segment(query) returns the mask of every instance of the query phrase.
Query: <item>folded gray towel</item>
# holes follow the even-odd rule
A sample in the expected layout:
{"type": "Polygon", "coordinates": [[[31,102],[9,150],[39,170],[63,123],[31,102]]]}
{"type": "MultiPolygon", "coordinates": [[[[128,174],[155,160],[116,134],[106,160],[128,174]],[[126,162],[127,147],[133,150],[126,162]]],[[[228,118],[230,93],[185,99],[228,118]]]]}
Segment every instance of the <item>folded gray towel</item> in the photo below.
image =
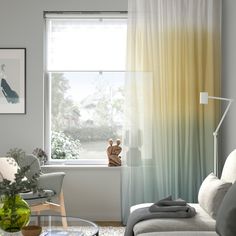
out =
{"type": "Polygon", "coordinates": [[[158,206],[154,204],[153,205],[149,207],[149,211],[152,212],[177,212],[182,211],[186,212],[188,211],[190,206],[189,205],[183,206],[158,206]]]}
{"type": "Polygon", "coordinates": [[[175,200],[172,200],[172,196],[169,196],[165,198],[160,200],[149,207],[150,212],[173,212],[182,211],[186,211],[188,210],[190,206],[188,205],[187,205],[186,201],[180,198],[175,200]]]}

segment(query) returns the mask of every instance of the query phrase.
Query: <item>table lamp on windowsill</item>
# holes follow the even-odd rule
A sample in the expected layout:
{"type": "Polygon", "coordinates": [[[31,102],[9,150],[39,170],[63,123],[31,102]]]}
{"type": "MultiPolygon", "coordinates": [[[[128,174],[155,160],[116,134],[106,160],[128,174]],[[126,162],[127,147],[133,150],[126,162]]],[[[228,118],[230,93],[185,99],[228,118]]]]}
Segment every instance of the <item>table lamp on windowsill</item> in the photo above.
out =
{"type": "Polygon", "coordinates": [[[217,177],[218,175],[218,148],[217,137],[219,129],[233,101],[233,99],[224,98],[220,97],[208,96],[208,93],[206,92],[200,92],[200,104],[208,104],[208,99],[212,99],[219,100],[227,101],[228,103],[227,107],[226,108],[218,125],[213,133],[214,139],[214,172],[217,177]]]}

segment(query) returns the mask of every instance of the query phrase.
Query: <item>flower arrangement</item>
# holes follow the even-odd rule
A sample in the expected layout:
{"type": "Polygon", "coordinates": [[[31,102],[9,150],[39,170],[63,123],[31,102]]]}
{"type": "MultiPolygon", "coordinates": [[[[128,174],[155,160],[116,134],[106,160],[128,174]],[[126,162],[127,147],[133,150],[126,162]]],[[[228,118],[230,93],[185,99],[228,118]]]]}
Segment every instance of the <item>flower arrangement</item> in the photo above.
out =
{"type": "Polygon", "coordinates": [[[11,181],[3,177],[3,179],[0,183],[0,195],[11,197],[20,193],[28,192],[29,191],[33,191],[34,193],[38,191],[37,183],[38,175],[34,175],[30,180],[26,178],[26,173],[29,171],[30,167],[31,166],[26,166],[17,170],[17,172],[15,175],[15,181],[11,181]]]}
{"type": "MultiPolygon", "coordinates": [[[[3,179],[0,183],[0,196],[2,195],[9,196],[13,196],[20,193],[32,191],[33,193],[38,192],[39,194],[43,191],[37,187],[37,183],[39,175],[40,174],[35,174],[29,179],[26,177],[28,172],[30,171],[30,167],[34,164],[32,162],[31,165],[25,166],[17,169],[17,173],[15,173],[15,181],[11,181],[7,179],[5,179],[3,175],[2,178],[3,179]]],[[[26,152],[21,149],[17,148],[13,148],[8,151],[6,155],[10,159],[6,160],[12,165],[16,165],[20,163],[20,160],[25,158],[26,152]]],[[[40,160],[46,161],[47,159],[47,154],[42,150],[43,149],[38,148],[34,149],[33,154],[40,160]]]]}
{"type": "MultiPolygon", "coordinates": [[[[31,179],[27,179],[26,174],[29,170],[30,172],[30,166],[24,166],[26,167],[19,168],[17,169],[17,173],[15,173],[15,177],[14,181],[9,180],[3,177],[2,175],[2,180],[0,183],[0,195],[11,197],[20,193],[31,191],[35,192],[39,191],[37,184],[38,179],[39,175],[37,174],[33,175],[31,179]]],[[[7,161],[12,165],[16,165],[15,161],[13,161],[10,157],[7,161]]]]}
{"type": "MultiPolygon", "coordinates": [[[[25,166],[17,169],[14,180],[12,181],[8,179],[1,175],[2,178],[0,182],[0,195],[1,199],[0,203],[0,228],[7,232],[15,232],[20,231],[21,228],[29,222],[30,216],[30,209],[28,205],[21,197],[20,193],[32,191],[34,193],[40,191],[37,184],[39,175],[37,174],[33,175],[29,180],[26,176],[27,172],[30,171],[30,164],[29,166],[25,166]]],[[[13,157],[13,159],[9,157],[6,161],[10,163],[8,164],[16,166],[16,161],[19,156],[18,154],[23,155],[22,150],[14,150],[16,156],[13,157]]]]}

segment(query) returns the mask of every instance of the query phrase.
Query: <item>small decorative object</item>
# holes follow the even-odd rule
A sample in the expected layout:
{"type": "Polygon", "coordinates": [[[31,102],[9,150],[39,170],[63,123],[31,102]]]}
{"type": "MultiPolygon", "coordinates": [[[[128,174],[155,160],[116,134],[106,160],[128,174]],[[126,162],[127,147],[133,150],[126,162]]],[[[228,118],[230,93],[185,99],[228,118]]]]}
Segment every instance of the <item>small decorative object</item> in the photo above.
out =
{"type": "Polygon", "coordinates": [[[42,231],[42,227],[37,225],[29,225],[31,226],[26,226],[22,227],[21,232],[23,236],[38,236],[40,235],[42,231]]]}
{"type": "Polygon", "coordinates": [[[25,114],[25,79],[26,75],[25,71],[26,67],[26,48],[1,48],[0,51],[0,113],[5,114],[25,114]]]}
{"type": "MultiPolygon", "coordinates": [[[[0,228],[7,232],[16,232],[20,231],[22,227],[26,225],[29,221],[30,217],[30,209],[27,203],[21,198],[19,194],[23,192],[31,191],[35,192],[40,191],[37,186],[37,181],[38,175],[34,175],[30,180],[26,178],[26,173],[30,170],[30,166],[24,166],[26,167],[19,168],[16,173],[14,181],[10,181],[2,176],[3,178],[0,183],[0,195],[2,198],[2,202],[0,206],[0,228]]],[[[12,158],[9,158],[9,164],[17,165],[12,158]]]]}
{"type": "Polygon", "coordinates": [[[32,154],[33,154],[39,159],[40,165],[43,165],[47,162],[48,158],[48,157],[46,153],[43,149],[39,148],[36,148],[34,149],[32,154]]]}
{"type": "Polygon", "coordinates": [[[116,145],[113,146],[113,140],[111,139],[110,138],[108,142],[109,144],[109,145],[107,149],[107,154],[109,162],[108,166],[121,166],[121,157],[118,155],[121,153],[122,149],[120,146],[120,142],[121,143],[119,139],[116,140],[116,145]]]}

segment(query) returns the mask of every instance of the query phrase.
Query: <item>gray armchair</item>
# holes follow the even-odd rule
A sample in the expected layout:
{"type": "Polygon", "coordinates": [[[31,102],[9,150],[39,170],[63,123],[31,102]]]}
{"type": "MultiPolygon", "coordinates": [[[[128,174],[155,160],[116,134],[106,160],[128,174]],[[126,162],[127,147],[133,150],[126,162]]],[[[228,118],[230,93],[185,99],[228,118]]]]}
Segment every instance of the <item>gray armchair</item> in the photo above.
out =
{"type": "MultiPolygon", "coordinates": [[[[9,180],[14,181],[15,177],[15,172],[16,174],[18,168],[21,168],[25,166],[30,166],[30,171],[25,175],[29,180],[35,173],[39,174],[38,185],[39,188],[43,189],[43,192],[39,194],[37,193],[33,194],[32,192],[26,193],[21,194],[24,199],[29,203],[32,212],[36,211],[38,214],[42,211],[47,210],[57,211],[62,215],[66,216],[64,200],[62,188],[62,185],[65,174],[64,172],[58,172],[43,174],[40,167],[39,160],[33,155],[26,155],[25,157],[17,160],[17,164],[12,164],[12,162],[16,162],[12,158],[10,163],[8,157],[0,157],[0,181],[4,178],[9,180]]],[[[66,226],[66,220],[62,225],[66,226]]]]}
{"type": "Polygon", "coordinates": [[[31,207],[31,211],[36,211],[39,213],[40,211],[49,210],[57,211],[62,215],[66,215],[62,186],[63,181],[65,174],[64,172],[42,173],[40,165],[38,158],[31,154],[32,155],[26,155],[25,158],[18,159],[18,164],[20,168],[30,165],[30,170],[27,174],[27,178],[30,179],[35,174],[39,174],[38,185],[39,188],[43,189],[43,193],[39,195],[31,193],[22,193],[22,197],[28,202],[31,207]],[[54,203],[56,199],[58,199],[58,203],[54,203]]]}

